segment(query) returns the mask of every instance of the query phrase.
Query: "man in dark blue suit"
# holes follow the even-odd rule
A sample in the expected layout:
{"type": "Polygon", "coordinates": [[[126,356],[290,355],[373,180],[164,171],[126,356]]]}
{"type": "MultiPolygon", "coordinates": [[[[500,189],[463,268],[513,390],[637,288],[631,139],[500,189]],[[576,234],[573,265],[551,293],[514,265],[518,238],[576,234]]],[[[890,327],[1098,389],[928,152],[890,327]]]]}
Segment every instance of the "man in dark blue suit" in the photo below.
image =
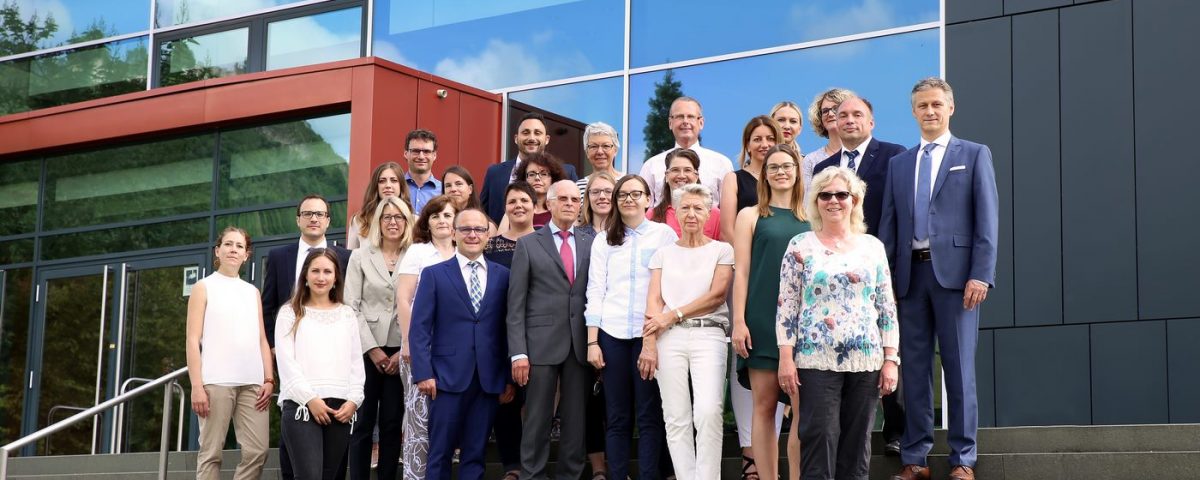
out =
{"type": "Polygon", "coordinates": [[[937,77],[919,81],[912,91],[913,114],[922,130],[920,145],[892,159],[885,190],[879,236],[885,246],[891,265],[900,318],[903,394],[907,415],[906,430],[901,442],[902,471],[891,478],[901,480],[929,480],[927,456],[933,445],[932,367],[935,339],[941,356],[949,407],[948,443],[951,480],[973,480],[977,456],[976,439],[978,420],[975,374],[979,306],[994,283],[998,236],[998,195],[990,150],[985,146],[951,136],[949,122],[954,110],[953,92],[949,84],[937,77]]]}
{"type": "Polygon", "coordinates": [[[430,266],[422,272],[414,303],[410,330],[411,362],[414,383],[421,393],[432,398],[429,415],[430,444],[426,477],[433,480],[450,480],[454,448],[461,450],[459,479],[479,480],[483,477],[486,444],[500,396],[510,383],[506,328],[506,300],[510,272],[500,264],[486,260],[481,254],[488,240],[489,221],[482,211],[467,208],[455,217],[455,239],[458,251],[450,260],[430,266]]]}
{"type": "MultiPolygon", "coordinates": [[[[310,195],[303,198],[297,207],[296,223],[302,234],[298,242],[271,250],[268,254],[262,294],[263,320],[268,341],[274,353],[276,315],[281,307],[287,305],[299,277],[298,269],[310,250],[321,248],[333,249],[341,266],[340,272],[345,272],[350,254],[349,250],[335,245],[329,245],[324,235],[330,224],[331,215],[329,203],[320,195],[310,195]]],[[[286,447],[281,436],[279,446],[281,476],[286,480],[290,480],[294,477],[286,447]]],[[[344,465],[339,471],[339,479],[344,478],[346,469],[344,465]]]]}
{"type": "MultiPolygon", "coordinates": [[[[550,140],[543,115],[536,113],[528,113],[523,116],[513,138],[518,150],[517,158],[489,166],[486,172],[480,194],[480,201],[484,210],[494,223],[499,224],[504,214],[505,191],[508,185],[517,179],[512,176],[523,160],[530,155],[544,151],[550,140]]],[[[574,165],[564,164],[564,169],[568,178],[574,181],[578,179],[574,165]]]]}

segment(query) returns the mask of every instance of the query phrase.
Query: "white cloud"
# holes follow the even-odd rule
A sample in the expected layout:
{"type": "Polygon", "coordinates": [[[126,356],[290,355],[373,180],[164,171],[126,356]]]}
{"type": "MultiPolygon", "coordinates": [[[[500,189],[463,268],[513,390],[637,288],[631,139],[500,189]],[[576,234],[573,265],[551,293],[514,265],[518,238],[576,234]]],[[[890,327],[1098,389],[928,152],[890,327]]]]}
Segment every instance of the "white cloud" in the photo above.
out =
{"type": "Polygon", "coordinates": [[[68,8],[59,0],[16,0],[15,4],[22,19],[27,21],[36,13],[41,24],[48,16],[52,16],[58,28],[54,35],[38,47],[46,48],[56,46],[61,43],[65,43],[75,28],[68,8]]]}
{"type": "Polygon", "coordinates": [[[271,24],[268,33],[268,69],[274,69],[354,58],[359,55],[360,36],[358,31],[334,32],[318,23],[314,17],[301,17],[271,24]]]}
{"type": "Polygon", "coordinates": [[[373,43],[372,50],[372,55],[381,58],[410,67],[419,69],[419,65],[415,62],[409,60],[395,44],[389,41],[383,40],[378,40],[373,43]]]}
{"type": "MultiPolygon", "coordinates": [[[[488,89],[532,83],[554,78],[568,77],[593,70],[587,59],[578,51],[571,53],[557,52],[549,57],[549,62],[543,63],[542,56],[529,51],[524,45],[492,38],[479,54],[456,58],[446,58],[439,61],[434,68],[434,74],[477,87],[488,89]]],[[[534,34],[534,38],[544,37],[544,34],[534,34]]]]}
{"type": "MultiPolygon", "coordinates": [[[[861,0],[857,2],[843,1],[837,3],[837,7],[830,9],[827,4],[823,5],[809,4],[793,6],[789,13],[790,23],[797,29],[805,33],[806,38],[827,38],[888,28],[899,24],[896,13],[886,0],[861,0]]],[[[843,48],[836,52],[837,57],[856,53],[866,45],[857,43],[843,44],[843,48]]],[[[819,52],[833,49],[818,49],[819,52]]]]}

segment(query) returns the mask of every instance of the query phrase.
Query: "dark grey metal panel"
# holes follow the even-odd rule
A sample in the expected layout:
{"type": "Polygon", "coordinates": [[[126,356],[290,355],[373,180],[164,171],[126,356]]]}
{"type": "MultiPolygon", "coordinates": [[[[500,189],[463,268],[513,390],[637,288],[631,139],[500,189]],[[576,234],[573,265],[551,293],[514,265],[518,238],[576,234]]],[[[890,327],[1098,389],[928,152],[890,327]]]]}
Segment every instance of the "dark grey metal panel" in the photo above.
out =
{"type": "Polygon", "coordinates": [[[1000,231],[995,286],[981,308],[981,328],[1013,326],[1013,224],[1012,205],[1013,195],[1012,172],[1012,100],[1011,23],[1008,17],[994,19],[949,26],[946,31],[946,50],[947,80],[953,85],[956,106],[951,129],[956,136],[988,145],[992,152],[999,196],[1000,231]]]}
{"type": "Polygon", "coordinates": [[[1019,326],[1061,324],[1063,304],[1061,180],[1059,96],[1059,51],[1058,10],[1012,16],[1013,82],[1013,117],[1019,120],[1013,123],[1013,210],[1014,216],[1013,245],[1015,253],[1014,270],[1015,324],[1019,326]]]}
{"type": "Polygon", "coordinates": [[[996,389],[996,426],[1010,426],[1091,424],[1088,325],[1070,325],[1068,326],[1032,327],[994,330],[996,389]]]}
{"type": "Polygon", "coordinates": [[[1128,0],[1115,0],[1060,9],[1061,75],[1062,196],[1064,310],[1066,323],[1131,320],[1137,316],[1137,283],[1134,177],[1132,54],[1131,10],[1128,0]]]}
{"type": "Polygon", "coordinates": [[[1141,424],[1166,423],[1168,419],[1166,329],[1164,321],[1147,322],[1128,322],[1113,324],[1096,324],[1091,326],[1091,360],[1093,424],[1141,424]]]}
{"type": "Polygon", "coordinates": [[[1003,14],[1003,0],[945,0],[946,20],[948,24],[998,16],[1003,14]]]}
{"type": "Polygon", "coordinates": [[[1004,0],[1004,13],[1007,15],[1044,9],[1064,6],[1073,4],[1071,0],[1004,0]]]}
{"type": "Polygon", "coordinates": [[[1167,321],[1167,359],[1169,414],[1169,423],[1200,423],[1200,383],[1195,372],[1200,371],[1200,349],[1196,345],[1196,340],[1200,338],[1200,317],[1190,319],[1167,321]]]}
{"type": "Polygon", "coordinates": [[[1200,189],[1195,186],[1195,179],[1200,177],[1200,164],[1187,146],[1197,133],[1194,112],[1200,111],[1200,91],[1196,87],[1196,79],[1200,74],[1200,57],[1194,54],[1194,48],[1200,44],[1200,31],[1194,24],[1200,16],[1200,2],[1191,0],[1137,1],[1133,13],[1135,90],[1134,97],[1136,144],[1138,250],[1139,318],[1179,318],[1200,316],[1200,295],[1195,294],[1196,280],[1186,272],[1200,271],[1200,248],[1196,248],[1196,239],[1200,237],[1200,226],[1197,222],[1196,206],[1200,204],[1200,189]],[[1163,115],[1178,116],[1178,120],[1165,120],[1163,115]]]}
{"type": "Polygon", "coordinates": [[[995,373],[994,350],[994,330],[986,330],[979,333],[976,361],[976,378],[979,415],[979,427],[996,427],[995,406],[995,373]]]}

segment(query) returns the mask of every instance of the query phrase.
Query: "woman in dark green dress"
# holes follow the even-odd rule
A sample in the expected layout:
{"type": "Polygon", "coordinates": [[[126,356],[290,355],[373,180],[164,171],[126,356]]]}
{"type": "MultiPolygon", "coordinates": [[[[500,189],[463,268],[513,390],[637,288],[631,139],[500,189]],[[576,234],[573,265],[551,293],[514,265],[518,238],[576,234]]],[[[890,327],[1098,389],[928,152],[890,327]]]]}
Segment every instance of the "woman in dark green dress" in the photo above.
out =
{"type": "MultiPolygon", "coordinates": [[[[775,428],[775,413],[780,394],[777,378],[778,352],[775,327],[781,260],[790,240],[798,234],[810,230],[803,211],[803,185],[799,181],[800,157],[790,145],[777,145],[769,151],[759,176],[757,206],[744,209],[738,213],[735,229],[735,272],[733,302],[733,323],[731,341],[738,358],[738,369],[747,369],[754,402],[751,441],[760,478],[775,479],[778,473],[778,432],[775,428]]],[[[794,410],[798,399],[792,399],[794,410]]]]}

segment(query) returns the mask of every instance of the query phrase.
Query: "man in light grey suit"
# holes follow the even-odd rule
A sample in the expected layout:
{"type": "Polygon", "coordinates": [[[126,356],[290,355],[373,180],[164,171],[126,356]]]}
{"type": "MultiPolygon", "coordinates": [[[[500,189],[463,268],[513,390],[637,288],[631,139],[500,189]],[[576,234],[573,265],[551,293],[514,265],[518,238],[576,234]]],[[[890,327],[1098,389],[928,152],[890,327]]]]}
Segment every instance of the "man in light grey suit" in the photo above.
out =
{"type": "Polygon", "coordinates": [[[586,360],[586,328],[583,317],[589,260],[593,236],[579,231],[575,226],[580,206],[580,194],[574,181],[562,180],[551,185],[547,197],[547,206],[552,215],[552,221],[537,231],[518,240],[513,257],[508,295],[508,342],[514,383],[526,387],[526,413],[521,444],[521,479],[538,480],[546,478],[545,468],[549,454],[549,434],[554,413],[556,391],[562,391],[558,405],[561,427],[556,478],[577,480],[582,472],[585,456],[586,397],[593,374],[586,360]]]}
{"type": "Polygon", "coordinates": [[[954,110],[953,92],[949,84],[937,77],[919,81],[912,90],[913,114],[922,130],[920,145],[892,158],[885,189],[879,235],[890,260],[900,319],[903,395],[906,408],[906,427],[900,444],[903,467],[893,480],[930,480],[927,457],[933,443],[932,365],[935,340],[940,349],[949,407],[948,443],[951,480],[973,480],[977,455],[976,438],[978,419],[975,377],[975,360],[978,335],[978,307],[994,282],[998,235],[998,196],[990,150],[985,146],[951,136],[949,122],[954,110]]]}

